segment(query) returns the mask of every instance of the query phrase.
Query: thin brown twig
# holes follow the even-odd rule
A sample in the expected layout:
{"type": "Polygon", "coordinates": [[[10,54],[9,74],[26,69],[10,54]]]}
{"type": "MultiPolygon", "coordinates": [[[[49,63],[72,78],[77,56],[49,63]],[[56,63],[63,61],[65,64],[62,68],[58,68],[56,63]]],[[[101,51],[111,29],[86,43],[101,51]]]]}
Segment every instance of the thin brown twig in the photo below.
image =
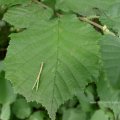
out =
{"type": "Polygon", "coordinates": [[[107,27],[106,25],[103,26],[96,23],[92,21],[85,17],[79,17],[79,19],[88,23],[89,23],[94,26],[100,29],[104,32],[111,35],[116,36],[115,33],[111,32],[107,27]]]}
{"type": "Polygon", "coordinates": [[[85,17],[79,17],[80,20],[84,21],[93,25],[93,26],[97,26],[96,27],[101,29],[102,30],[103,30],[103,26],[100,25],[92,21],[85,17]]]}

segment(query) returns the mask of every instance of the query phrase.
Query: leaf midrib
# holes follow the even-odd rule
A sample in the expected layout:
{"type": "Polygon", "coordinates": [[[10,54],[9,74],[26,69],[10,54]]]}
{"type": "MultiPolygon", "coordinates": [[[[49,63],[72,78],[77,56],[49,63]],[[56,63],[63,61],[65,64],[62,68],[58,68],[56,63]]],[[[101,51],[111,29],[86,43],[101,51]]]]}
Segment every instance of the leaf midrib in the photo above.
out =
{"type": "Polygon", "coordinates": [[[55,85],[57,83],[55,83],[58,69],[59,57],[59,50],[60,46],[59,48],[60,40],[60,36],[59,38],[60,34],[59,28],[60,24],[59,26],[60,22],[60,18],[58,18],[57,23],[58,30],[57,31],[57,37],[58,35],[57,42],[57,58],[55,68],[55,74],[53,80],[53,90],[52,94],[53,92],[52,97],[51,107],[50,110],[51,108],[51,113],[53,113],[53,109],[54,107],[53,102],[54,104],[54,99],[55,85]]]}

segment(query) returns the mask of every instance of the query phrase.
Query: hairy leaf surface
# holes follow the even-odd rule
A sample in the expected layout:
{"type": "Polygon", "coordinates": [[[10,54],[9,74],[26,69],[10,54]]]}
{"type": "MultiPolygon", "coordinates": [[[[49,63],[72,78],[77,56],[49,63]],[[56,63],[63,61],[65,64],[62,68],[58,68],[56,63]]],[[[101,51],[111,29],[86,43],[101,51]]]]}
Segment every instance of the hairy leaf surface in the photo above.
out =
{"type": "MultiPolygon", "coordinates": [[[[56,18],[48,21],[41,21],[39,15],[37,20],[35,19],[36,24],[29,26],[27,29],[20,33],[13,34],[9,37],[11,37],[10,45],[8,49],[8,53],[5,61],[6,69],[6,77],[11,80],[13,84],[16,91],[26,97],[28,101],[36,101],[42,104],[47,109],[50,116],[53,120],[55,120],[55,114],[59,106],[65,101],[69,99],[79,91],[83,89],[87,83],[96,80],[98,76],[98,61],[99,59],[98,54],[99,48],[97,44],[101,34],[97,34],[96,32],[90,25],[82,23],[78,20],[76,16],[72,15],[68,16],[64,16],[60,18],[56,18]],[[44,62],[43,68],[40,79],[39,88],[37,91],[32,89],[33,86],[38,75],[40,68],[40,63],[44,62]]],[[[26,22],[28,19],[26,16],[26,22]]],[[[13,26],[15,24],[12,21],[13,26]]],[[[19,17],[21,21],[22,18],[19,17]]],[[[16,21],[15,23],[16,26],[16,21]]]]}

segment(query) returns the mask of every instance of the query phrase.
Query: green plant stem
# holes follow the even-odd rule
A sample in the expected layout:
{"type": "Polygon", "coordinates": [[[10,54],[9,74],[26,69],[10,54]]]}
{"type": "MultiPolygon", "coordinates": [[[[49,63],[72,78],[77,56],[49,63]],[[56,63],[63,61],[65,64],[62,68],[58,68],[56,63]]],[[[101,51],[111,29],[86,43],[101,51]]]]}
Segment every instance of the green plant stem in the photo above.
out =
{"type": "Polygon", "coordinates": [[[109,34],[115,36],[116,36],[115,33],[111,32],[107,27],[106,25],[103,26],[96,23],[92,21],[85,17],[79,17],[79,19],[88,23],[102,30],[104,33],[109,34]]]}

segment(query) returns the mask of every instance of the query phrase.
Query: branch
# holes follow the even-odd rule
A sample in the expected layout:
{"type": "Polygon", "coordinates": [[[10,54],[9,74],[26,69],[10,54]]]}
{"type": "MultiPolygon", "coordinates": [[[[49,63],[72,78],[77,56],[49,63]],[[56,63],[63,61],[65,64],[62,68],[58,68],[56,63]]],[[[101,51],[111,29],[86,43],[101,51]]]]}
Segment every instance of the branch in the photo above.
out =
{"type": "Polygon", "coordinates": [[[102,30],[104,33],[109,34],[115,36],[116,36],[115,33],[111,32],[107,27],[106,25],[103,26],[96,23],[92,21],[85,17],[79,17],[79,19],[88,23],[89,23],[94,26],[102,30]]]}

